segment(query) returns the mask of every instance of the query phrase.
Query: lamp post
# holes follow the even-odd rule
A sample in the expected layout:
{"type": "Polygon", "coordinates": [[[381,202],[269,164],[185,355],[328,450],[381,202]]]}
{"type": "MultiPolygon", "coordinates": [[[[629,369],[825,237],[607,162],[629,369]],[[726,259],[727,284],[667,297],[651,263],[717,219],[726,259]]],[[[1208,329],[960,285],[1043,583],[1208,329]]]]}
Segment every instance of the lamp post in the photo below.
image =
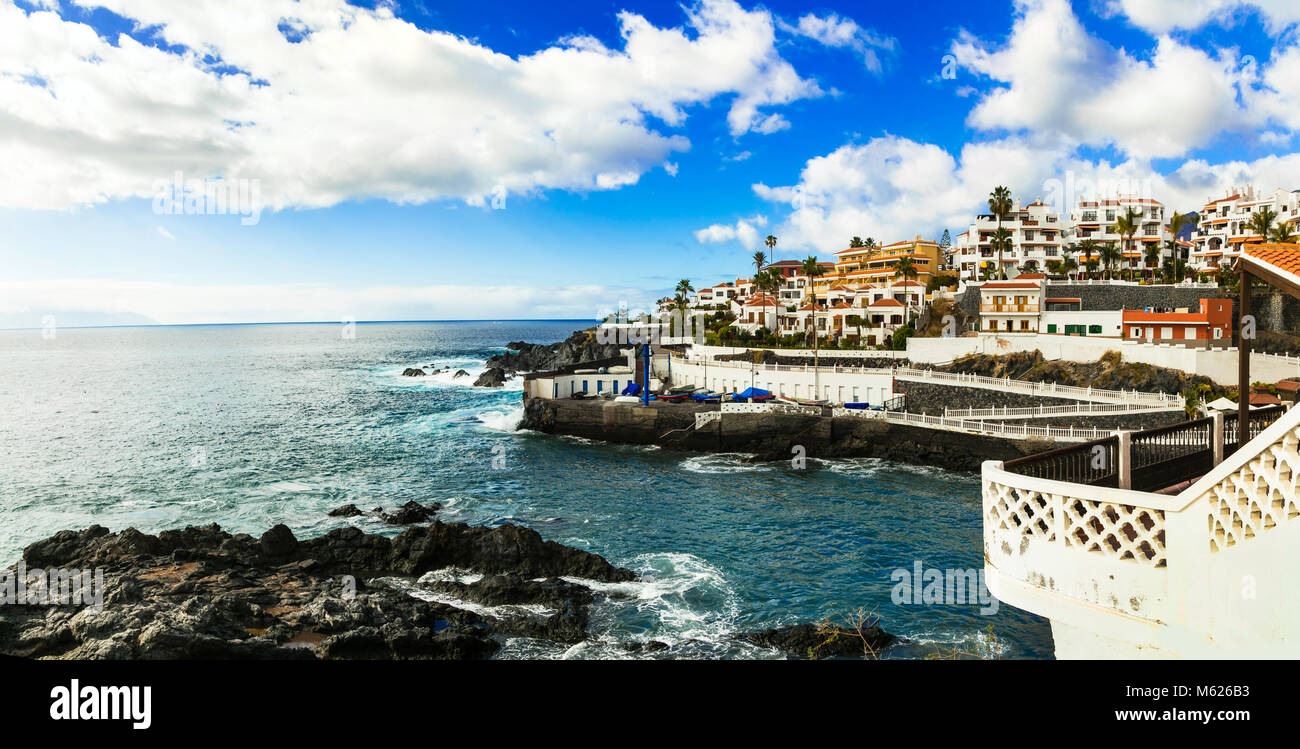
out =
{"type": "Polygon", "coordinates": [[[650,367],[651,347],[647,342],[642,349],[644,359],[643,366],[643,383],[642,396],[643,406],[648,407],[650,394],[650,367]]]}

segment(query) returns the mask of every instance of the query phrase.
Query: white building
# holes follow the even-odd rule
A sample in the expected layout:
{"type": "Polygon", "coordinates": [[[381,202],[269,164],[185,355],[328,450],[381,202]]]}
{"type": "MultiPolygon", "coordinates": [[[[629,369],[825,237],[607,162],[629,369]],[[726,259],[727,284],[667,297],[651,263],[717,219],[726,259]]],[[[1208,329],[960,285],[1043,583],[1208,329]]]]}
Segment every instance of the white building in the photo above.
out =
{"type": "MultiPolygon", "coordinates": [[[[1011,249],[1003,252],[1002,261],[1007,277],[1014,277],[1021,268],[1043,270],[1049,260],[1059,259],[1065,227],[1058,214],[1050,212],[1048,205],[1040,200],[1021,207],[1017,201],[1010,213],[1003,217],[1001,225],[1010,235],[1011,249]]],[[[996,269],[997,253],[993,248],[991,242],[998,228],[998,218],[991,214],[982,214],[977,216],[969,228],[956,236],[948,261],[964,280],[977,280],[981,278],[981,269],[986,267],[990,273],[996,269]]]]}
{"type": "Polygon", "coordinates": [[[1276,189],[1272,194],[1265,194],[1248,185],[1229,189],[1222,198],[1208,200],[1202,208],[1188,263],[1196,273],[1215,274],[1224,263],[1232,265],[1244,244],[1272,240],[1261,237],[1250,228],[1251,217],[1265,206],[1271,207],[1276,215],[1275,226],[1287,222],[1295,233],[1300,233],[1300,190],[1276,189]]]}
{"type": "MultiPolygon", "coordinates": [[[[1122,250],[1122,261],[1113,269],[1139,271],[1148,268],[1145,258],[1147,247],[1154,245],[1160,252],[1155,268],[1173,255],[1166,245],[1173,238],[1166,223],[1169,217],[1163,204],[1153,198],[1137,196],[1120,196],[1093,201],[1080,201],[1071,218],[1071,225],[1066,234],[1066,243],[1077,248],[1084,242],[1090,240],[1099,245],[1112,243],[1122,250]],[[1130,210],[1134,212],[1139,227],[1130,239],[1114,230],[1117,221],[1130,210]]],[[[1076,261],[1083,265],[1083,256],[1075,256],[1076,261]]]]}
{"type": "Polygon", "coordinates": [[[1039,332],[1040,315],[1045,297],[1045,275],[1033,273],[1012,280],[987,282],[979,287],[980,299],[980,335],[1035,334],[1039,332]]]}

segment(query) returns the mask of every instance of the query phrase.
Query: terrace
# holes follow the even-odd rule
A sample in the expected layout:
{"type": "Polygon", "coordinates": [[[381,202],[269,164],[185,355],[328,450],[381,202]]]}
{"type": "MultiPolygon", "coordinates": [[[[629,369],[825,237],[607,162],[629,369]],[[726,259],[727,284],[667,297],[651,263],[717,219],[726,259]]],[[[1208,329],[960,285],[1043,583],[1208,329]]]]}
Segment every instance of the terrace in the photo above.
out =
{"type": "MultiPolygon", "coordinates": [[[[1293,592],[1300,528],[1300,411],[1276,407],[1251,409],[1244,398],[1235,417],[1221,414],[1151,430],[1125,432],[1005,462],[986,461],[982,473],[986,575],[990,591],[1000,600],[1050,619],[1058,658],[1300,657],[1300,602],[1293,592]]],[[[1242,309],[1249,309],[1250,279],[1258,277],[1300,298],[1300,246],[1242,255],[1242,309]]],[[[1249,338],[1241,341],[1240,392],[1249,392],[1249,338]]]]}

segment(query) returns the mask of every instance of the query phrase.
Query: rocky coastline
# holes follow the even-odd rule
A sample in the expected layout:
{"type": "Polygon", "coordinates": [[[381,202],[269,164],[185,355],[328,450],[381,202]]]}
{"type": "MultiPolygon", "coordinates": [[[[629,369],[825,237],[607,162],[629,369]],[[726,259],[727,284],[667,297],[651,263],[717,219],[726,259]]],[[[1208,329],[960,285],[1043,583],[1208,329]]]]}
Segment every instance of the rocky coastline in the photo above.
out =
{"type": "MultiPolygon", "coordinates": [[[[102,570],[101,605],[56,605],[28,600],[0,604],[0,655],[25,658],[89,660],[336,659],[481,659],[495,656],[509,638],[530,638],[566,646],[587,641],[590,610],[599,600],[626,595],[607,585],[640,581],[638,573],[612,564],[598,555],[545,540],[535,530],[512,524],[484,528],[437,520],[437,506],[411,503],[392,511],[375,510],[386,523],[433,521],[408,527],[392,539],[349,526],[303,541],[281,524],[258,536],[228,533],[215,524],[149,534],[130,528],[114,533],[101,526],[63,531],[28,546],[5,578],[12,581],[17,570],[102,570]]],[[[823,646],[827,635],[808,624],[755,633],[737,633],[734,639],[797,657],[837,657],[846,654],[823,646]]],[[[654,641],[623,643],[623,650],[672,658],[671,644],[654,641]]],[[[364,513],[348,504],[329,514],[343,518],[364,513]]],[[[877,628],[867,634],[878,644],[894,639],[877,628]]]]}

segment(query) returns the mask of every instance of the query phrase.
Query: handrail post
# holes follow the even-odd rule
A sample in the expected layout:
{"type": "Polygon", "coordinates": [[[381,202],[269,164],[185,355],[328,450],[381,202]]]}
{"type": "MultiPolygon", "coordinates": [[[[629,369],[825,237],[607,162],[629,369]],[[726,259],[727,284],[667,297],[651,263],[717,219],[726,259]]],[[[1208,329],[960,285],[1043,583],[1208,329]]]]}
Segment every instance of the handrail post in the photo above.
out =
{"type": "Polygon", "coordinates": [[[1118,437],[1117,454],[1118,489],[1131,489],[1131,474],[1132,462],[1130,432],[1126,430],[1120,430],[1114,433],[1118,437]]]}
{"type": "Polygon", "coordinates": [[[1224,415],[1222,411],[1216,410],[1212,415],[1212,428],[1211,445],[1213,452],[1213,458],[1212,465],[1216,466],[1222,462],[1224,458],[1224,448],[1225,432],[1224,415]]]}

